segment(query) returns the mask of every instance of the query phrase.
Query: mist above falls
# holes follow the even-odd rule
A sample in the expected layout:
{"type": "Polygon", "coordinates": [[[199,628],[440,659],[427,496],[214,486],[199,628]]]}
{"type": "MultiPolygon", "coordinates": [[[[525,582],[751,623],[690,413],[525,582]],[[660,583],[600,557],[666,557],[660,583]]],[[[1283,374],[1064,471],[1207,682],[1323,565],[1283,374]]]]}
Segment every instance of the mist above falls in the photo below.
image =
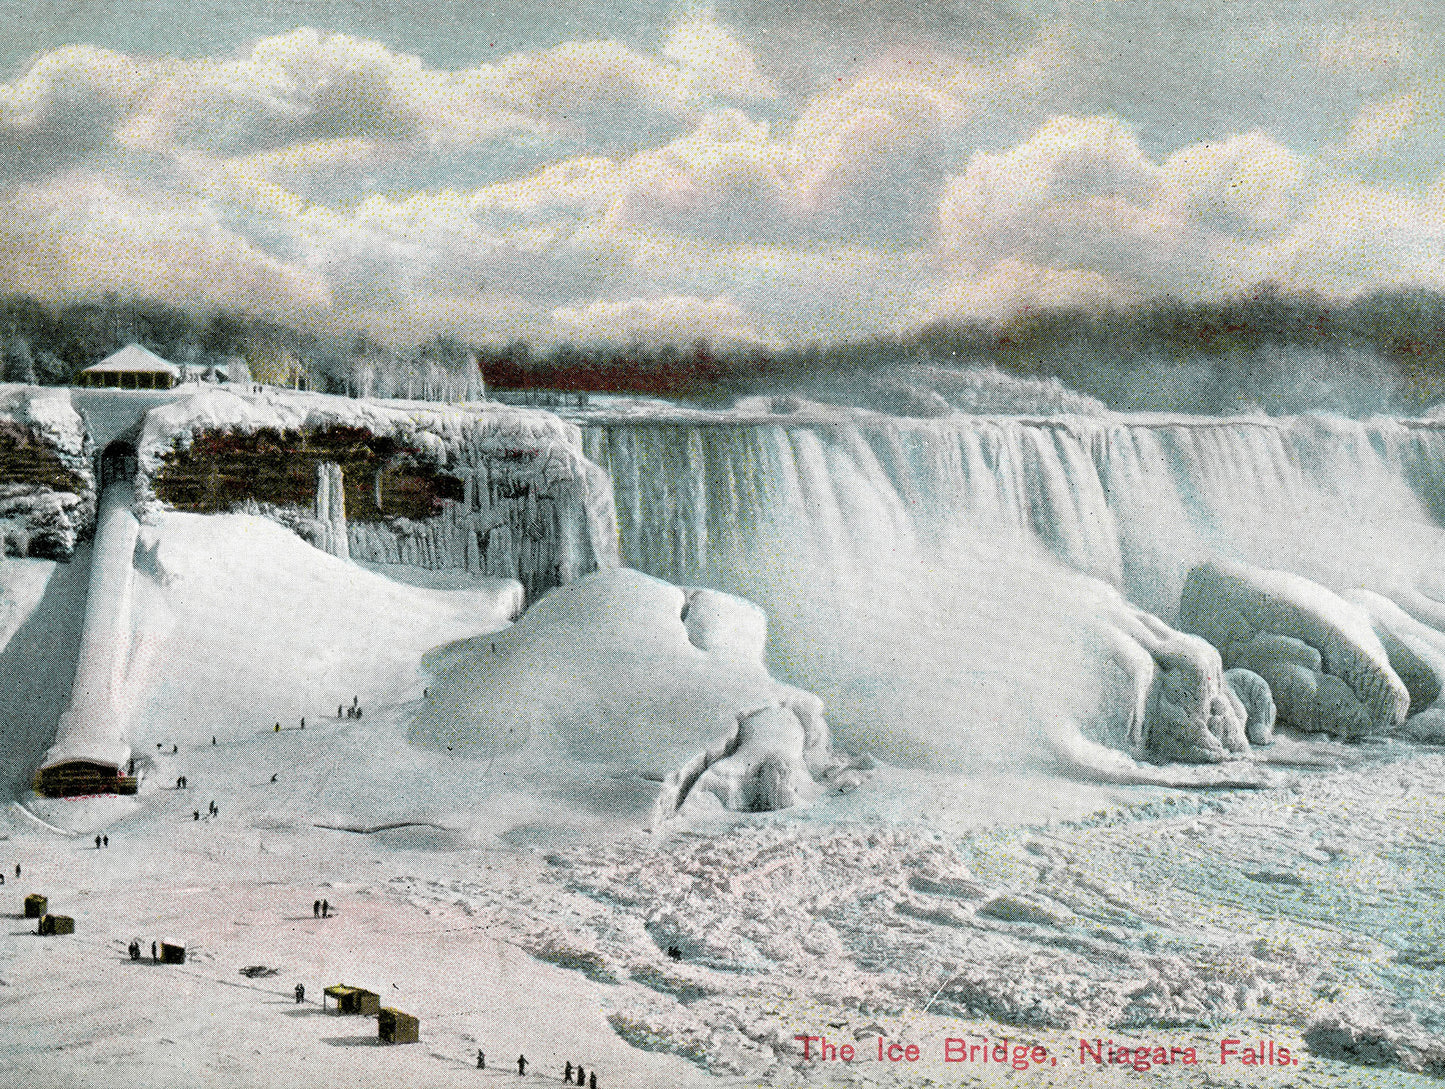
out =
{"type": "Polygon", "coordinates": [[[1063,342],[1027,360],[1010,360],[1006,369],[981,359],[962,366],[958,358],[921,349],[904,352],[892,348],[861,357],[846,366],[802,366],[778,384],[777,393],[905,417],[936,418],[954,413],[1100,414],[1108,411],[1182,413],[1210,416],[1251,415],[1284,416],[1316,412],[1357,418],[1377,414],[1415,414],[1445,393],[1368,347],[1268,345],[1256,348],[1176,354],[1147,350],[1122,355],[1101,355],[1088,347],[1063,342]]]}

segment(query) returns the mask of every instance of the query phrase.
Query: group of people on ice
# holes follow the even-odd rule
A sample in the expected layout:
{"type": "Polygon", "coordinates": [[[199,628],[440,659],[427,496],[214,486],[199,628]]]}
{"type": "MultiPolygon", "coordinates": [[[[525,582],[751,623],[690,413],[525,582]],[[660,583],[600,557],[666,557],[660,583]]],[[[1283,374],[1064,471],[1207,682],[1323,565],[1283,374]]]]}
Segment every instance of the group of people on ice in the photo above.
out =
{"type": "MultiPolygon", "coordinates": [[[[597,1089],[598,1082],[595,1070],[591,1071],[584,1079],[584,1067],[579,1063],[574,1067],[573,1062],[567,1061],[564,1068],[564,1084],[580,1086],[585,1086],[589,1089],[597,1089]],[[573,1082],[574,1070],[576,1078],[573,1082]]],[[[517,1061],[517,1076],[525,1076],[529,1063],[524,1054],[519,1054],[517,1061]]],[[[477,1069],[486,1069],[485,1050],[479,1049],[477,1053],[477,1069]]]]}

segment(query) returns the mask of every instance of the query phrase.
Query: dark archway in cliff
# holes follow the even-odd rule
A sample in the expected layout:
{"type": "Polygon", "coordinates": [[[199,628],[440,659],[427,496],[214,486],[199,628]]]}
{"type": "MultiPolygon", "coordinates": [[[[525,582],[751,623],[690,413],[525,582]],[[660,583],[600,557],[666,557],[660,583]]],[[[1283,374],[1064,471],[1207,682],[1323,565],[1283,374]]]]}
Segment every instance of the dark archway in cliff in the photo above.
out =
{"type": "Polygon", "coordinates": [[[96,478],[99,491],[103,492],[108,485],[117,481],[133,481],[137,473],[137,457],[135,445],[127,439],[117,439],[106,446],[97,458],[96,467],[96,478]]]}

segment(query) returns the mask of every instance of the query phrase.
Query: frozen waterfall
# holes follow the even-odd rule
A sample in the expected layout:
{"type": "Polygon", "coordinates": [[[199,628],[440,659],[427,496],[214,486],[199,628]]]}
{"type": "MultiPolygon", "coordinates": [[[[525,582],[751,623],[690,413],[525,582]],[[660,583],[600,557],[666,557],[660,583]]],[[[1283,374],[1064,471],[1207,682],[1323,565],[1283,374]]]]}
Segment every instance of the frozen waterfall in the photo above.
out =
{"type": "MultiPolygon", "coordinates": [[[[1175,626],[1189,570],[1214,557],[1295,574],[1340,594],[1363,586],[1391,600],[1418,620],[1445,628],[1445,580],[1435,560],[1445,539],[1436,517],[1445,512],[1445,439],[1438,424],[1390,419],[1107,417],[905,419],[842,413],[826,420],[739,423],[728,419],[599,423],[584,429],[585,453],[611,473],[624,562],[667,580],[733,591],[765,606],[773,622],[772,666],[777,674],[824,697],[839,743],[906,765],[959,770],[978,763],[1081,762],[1125,779],[1133,773],[1117,753],[1139,751],[1140,718],[1158,711],[1158,674],[1172,669],[1159,646],[1197,652],[1155,618],[1175,626]]],[[[1196,726],[1223,715],[1195,759],[1220,759],[1242,748],[1244,707],[1206,648],[1189,668],[1196,726]]]]}

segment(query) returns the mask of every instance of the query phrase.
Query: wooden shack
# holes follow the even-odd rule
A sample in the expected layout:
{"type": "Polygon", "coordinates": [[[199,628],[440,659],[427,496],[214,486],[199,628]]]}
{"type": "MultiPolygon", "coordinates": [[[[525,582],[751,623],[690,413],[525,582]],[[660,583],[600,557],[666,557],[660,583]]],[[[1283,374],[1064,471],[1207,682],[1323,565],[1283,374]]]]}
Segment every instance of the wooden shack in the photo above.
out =
{"type": "Polygon", "coordinates": [[[42,935],[58,935],[73,934],[75,929],[73,917],[59,915],[47,914],[40,917],[38,933],[42,935]]]}
{"type": "Polygon", "coordinates": [[[186,947],[176,943],[162,941],[160,948],[160,959],[162,963],[171,964],[184,964],[186,959],[186,947]]]}
{"type": "Polygon", "coordinates": [[[378,1032],[381,1042],[389,1044],[419,1043],[419,1018],[392,1008],[381,1008],[378,1012],[378,1032]]]}
{"type": "Polygon", "coordinates": [[[341,985],[334,985],[324,988],[323,1007],[325,1009],[327,997],[335,999],[337,1004],[337,1012],[343,1014],[377,1016],[380,1010],[379,995],[364,989],[341,985]]]}
{"type": "Polygon", "coordinates": [[[48,903],[47,897],[39,894],[30,894],[25,897],[24,904],[24,914],[26,918],[41,918],[47,913],[48,903]]]}
{"type": "Polygon", "coordinates": [[[31,789],[45,797],[72,797],[103,794],[137,794],[138,778],[121,774],[118,767],[101,762],[78,759],[69,759],[43,767],[33,777],[31,789]]]}

